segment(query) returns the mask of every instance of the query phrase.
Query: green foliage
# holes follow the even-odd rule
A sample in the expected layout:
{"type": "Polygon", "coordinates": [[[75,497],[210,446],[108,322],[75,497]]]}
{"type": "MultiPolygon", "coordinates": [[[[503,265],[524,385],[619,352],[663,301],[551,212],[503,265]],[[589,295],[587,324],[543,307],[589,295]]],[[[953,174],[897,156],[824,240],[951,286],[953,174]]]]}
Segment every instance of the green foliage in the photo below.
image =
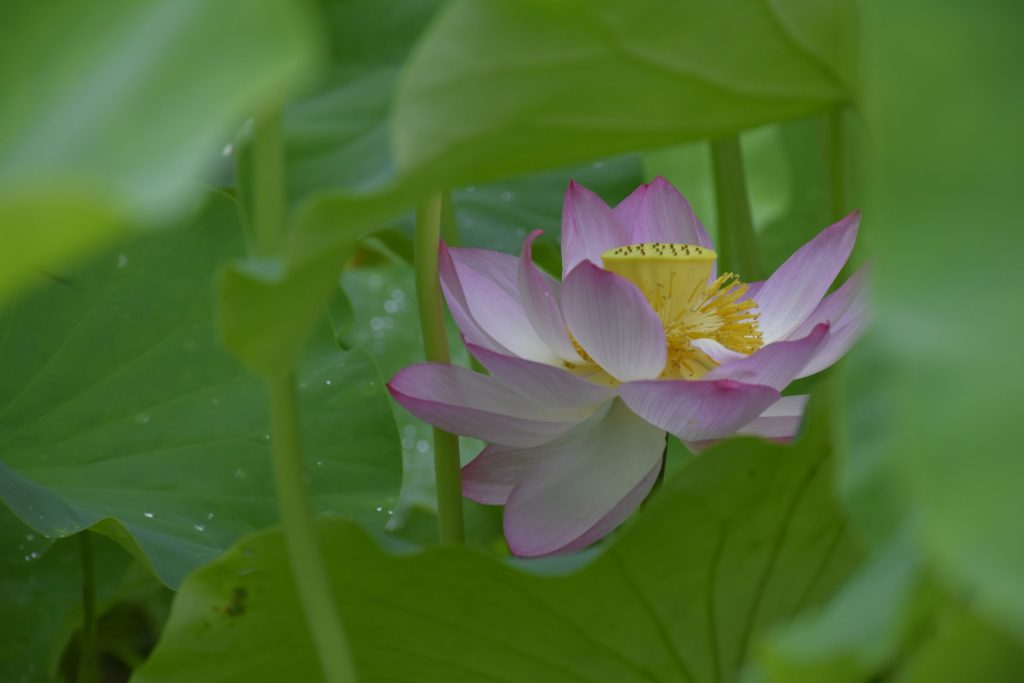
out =
{"type": "Polygon", "coordinates": [[[434,183],[463,184],[625,152],[706,138],[818,111],[851,98],[853,29],[850,2],[807,3],[747,1],[729,4],[593,1],[502,0],[485,3],[466,1],[449,3],[416,46],[397,91],[393,127],[397,164],[403,173],[429,173],[434,183]]]}
{"type": "MultiPolygon", "coordinates": [[[[1017,290],[1023,96],[1018,82],[1020,11],[1006,3],[984,9],[953,2],[742,0],[727,3],[594,0],[94,0],[0,6],[0,423],[0,680],[35,682],[73,674],[82,585],[75,533],[96,531],[100,609],[115,615],[133,595],[125,574],[182,587],[161,644],[135,681],[318,680],[321,675],[278,530],[264,381],[297,368],[304,452],[312,499],[336,597],[363,680],[662,681],[773,683],[1009,683],[1024,678],[1023,464],[1015,410],[1024,400],[1017,353],[1022,327],[1017,290]],[[557,274],[562,193],[573,177],[613,204],[656,173],[677,181],[713,233],[716,221],[707,140],[740,135],[761,263],[773,268],[845,208],[865,208],[863,241],[874,255],[875,327],[845,372],[844,435],[833,465],[827,414],[815,412],[794,448],[743,440],[694,457],[672,442],[667,484],[615,538],[591,551],[538,561],[508,560],[495,508],[467,506],[471,548],[417,549],[436,538],[429,428],[389,404],[383,381],[422,356],[411,271],[410,209],[428,193],[449,192],[454,219],[443,231],[448,242],[517,253],[526,232],[541,228],[535,261],[557,274]],[[252,125],[281,110],[283,167],[263,176],[287,199],[281,244],[246,258],[243,238],[254,207],[252,125]],[[870,155],[855,193],[842,173],[840,109],[870,155]]],[[[141,653],[130,621],[106,632],[132,667],[141,653]]],[[[454,361],[469,364],[450,325],[454,361]]],[[[482,446],[464,438],[463,461],[482,446]]]]}
{"type": "MultiPolygon", "coordinates": [[[[10,512],[3,509],[0,513],[0,540],[6,548],[17,549],[24,557],[3,558],[0,562],[0,593],[5,597],[0,603],[0,679],[20,683],[48,682],[55,680],[56,670],[66,643],[78,627],[81,617],[81,585],[78,545],[74,539],[62,540],[48,547],[42,544],[40,535],[14,519],[10,512]]],[[[111,541],[96,538],[95,552],[100,570],[96,586],[98,603],[103,607],[112,599],[127,570],[131,558],[111,541]]]]}
{"type": "Polygon", "coordinates": [[[0,88],[8,95],[0,115],[0,231],[5,245],[0,254],[0,303],[21,287],[39,281],[38,269],[54,275],[77,254],[91,252],[127,225],[179,216],[200,193],[199,178],[209,172],[230,132],[242,118],[294,93],[317,62],[317,32],[303,3],[268,0],[163,0],[143,3],[109,0],[86,3],[61,0],[47,3],[5,3],[0,12],[0,88]]]}
{"type": "Polygon", "coordinates": [[[896,538],[870,559],[827,605],[766,638],[757,655],[760,670],[767,680],[779,683],[840,683],[870,680],[872,675],[885,669],[896,654],[907,629],[919,570],[912,550],[900,538],[896,538]]]}
{"type": "MultiPolygon", "coordinates": [[[[0,365],[0,442],[2,446],[0,497],[36,532],[57,538],[96,524],[140,556],[166,582],[175,586],[188,571],[215,557],[241,535],[276,521],[262,386],[217,346],[213,333],[210,285],[218,262],[238,254],[242,246],[233,200],[216,194],[190,225],[166,232],[138,237],[25,297],[0,320],[4,342],[0,365]]],[[[394,501],[400,478],[397,436],[382,381],[372,360],[361,350],[342,355],[327,334],[303,361],[300,390],[304,413],[305,440],[316,509],[355,518],[372,528],[381,528],[394,501]]]]}
{"type": "Polygon", "coordinates": [[[877,144],[867,185],[877,257],[876,316],[873,338],[851,363],[851,421],[847,486],[855,513],[879,536],[903,515],[909,519],[917,547],[941,575],[976,597],[975,605],[1024,638],[1024,552],[1019,521],[1024,517],[1024,460],[1019,455],[1019,407],[1024,399],[1018,355],[1024,320],[1019,314],[1019,287],[1010,281],[1019,268],[1024,233],[1019,228],[1020,157],[1008,152],[1024,144],[1024,135],[1017,123],[1024,114],[1024,96],[1019,88],[1006,89],[1024,52],[1013,28],[1020,19],[1019,10],[1006,6],[983,13],[961,4],[867,2],[865,6],[865,25],[876,37],[868,49],[865,111],[877,144]],[[909,42],[902,37],[916,34],[921,11],[929,13],[929,34],[909,42]],[[878,516],[880,499],[886,516],[878,516]]]}
{"type": "MultiPolygon", "coordinates": [[[[536,575],[462,548],[432,550],[409,557],[384,554],[357,526],[332,522],[321,525],[321,538],[361,676],[368,680],[441,681],[499,678],[508,681],[680,681],[735,680],[755,639],[767,627],[821,601],[851,569],[858,556],[831,495],[830,447],[818,428],[793,449],[747,440],[728,444],[695,461],[662,490],[633,526],[583,570],[562,576],[536,575]]],[[[159,649],[135,678],[136,683],[226,680],[217,652],[237,653],[235,676],[251,680],[319,680],[307,635],[303,630],[278,531],[250,535],[227,555],[194,574],[183,587],[159,649]],[[229,609],[244,595],[243,611],[229,609]]]]}

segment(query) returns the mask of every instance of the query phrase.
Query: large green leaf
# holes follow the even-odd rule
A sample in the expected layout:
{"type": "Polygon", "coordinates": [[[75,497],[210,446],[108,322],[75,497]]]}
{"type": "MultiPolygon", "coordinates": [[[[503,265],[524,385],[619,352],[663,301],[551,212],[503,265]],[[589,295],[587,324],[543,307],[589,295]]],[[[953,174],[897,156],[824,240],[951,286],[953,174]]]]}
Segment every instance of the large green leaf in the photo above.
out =
{"type": "MultiPolygon", "coordinates": [[[[857,555],[832,498],[829,450],[819,429],[794,449],[748,440],[736,441],[708,453],[681,472],[613,545],[577,573],[559,576],[533,574],[464,548],[442,548],[409,557],[386,555],[358,527],[332,521],[321,525],[321,540],[362,680],[441,681],[734,681],[755,638],[764,628],[822,600],[848,572],[857,555]]],[[[301,618],[279,532],[270,530],[245,539],[229,554],[197,572],[183,585],[161,644],[134,679],[138,683],[227,681],[320,680],[315,657],[301,618]]]]}
{"type": "Polygon", "coordinates": [[[763,639],[757,652],[760,673],[772,683],[863,683],[890,666],[905,638],[920,576],[915,554],[902,537],[897,536],[883,548],[874,554],[826,605],[763,639]]]}
{"type": "Polygon", "coordinates": [[[303,3],[268,0],[162,0],[140,3],[129,0],[104,0],[86,3],[63,0],[43,3],[3,3],[0,18],[0,90],[9,94],[0,113],[0,226],[5,247],[0,258],[0,302],[36,276],[39,269],[51,274],[75,254],[93,249],[128,222],[160,220],[179,212],[203,190],[197,181],[219,156],[222,143],[241,119],[285,97],[315,64],[317,40],[309,12],[303,3]]]}
{"type": "MultiPolygon", "coordinates": [[[[147,560],[162,579],[173,586],[191,569],[214,557],[241,535],[276,521],[263,387],[214,341],[210,286],[218,261],[238,254],[242,247],[233,200],[217,194],[189,228],[137,238],[18,302],[0,322],[0,458],[0,496],[33,530],[58,537],[95,524],[147,560]]],[[[340,354],[328,333],[303,362],[300,375],[305,442],[315,508],[352,517],[372,527],[382,527],[400,482],[399,448],[391,410],[376,366],[363,351],[340,354]]]]}
{"type": "MultiPolygon", "coordinates": [[[[81,621],[82,599],[82,574],[78,543],[71,539],[52,544],[14,518],[9,511],[0,508],[0,545],[5,551],[17,549],[18,557],[2,557],[0,564],[0,680],[24,683],[49,683],[56,680],[56,671],[63,649],[81,621]]],[[[101,610],[112,596],[131,562],[131,557],[111,541],[98,537],[93,539],[93,552],[97,562],[96,598],[101,610]]]]}
{"type": "Polygon", "coordinates": [[[287,180],[291,201],[298,201],[318,190],[333,188],[367,190],[385,185],[395,175],[388,128],[392,99],[399,70],[414,42],[439,4],[438,0],[320,0],[329,47],[329,68],[315,93],[290,104],[285,112],[287,180]]]}
{"type": "Polygon", "coordinates": [[[913,654],[901,672],[898,683],[962,683],[966,681],[990,683],[1017,683],[1024,679],[1024,650],[1020,643],[971,612],[963,609],[951,609],[938,620],[935,637],[913,654]]]}
{"type": "Polygon", "coordinates": [[[432,183],[463,184],[635,150],[699,139],[815,112],[848,99],[854,24],[849,0],[816,3],[768,2],[761,0],[721,3],[596,0],[499,0],[485,3],[463,1],[451,3],[439,15],[414,50],[398,87],[393,123],[397,162],[402,173],[430,173],[432,183]]]}
{"type": "Polygon", "coordinates": [[[851,363],[852,409],[859,420],[851,425],[847,486],[856,492],[852,509],[876,531],[882,533],[902,511],[907,513],[920,549],[940,574],[977,597],[977,605],[1024,637],[1024,556],[1020,522],[1024,517],[1020,406],[1024,403],[1024,364],[1019,362],[1024,319],[1020,314],[1020,286],[1016,282],[1024,240],[1020,224],[1020,179],[1024,170],[1018,150],[1024,145],[1024,91],[1013,87],[1024,50],[1016,30],[1021,18],[1019,7],[1007,3],[982,11],[959,2],[878,2],[865,3],[865,29],[869,33],[865,112],[872,132],[874,157],[866,179],[870,193],[865,219],[871,223],[877,248],[876,324],[874,336],[851,363]],[[927,14],[930,31],[920,32],[920,19],[927,14]]]}

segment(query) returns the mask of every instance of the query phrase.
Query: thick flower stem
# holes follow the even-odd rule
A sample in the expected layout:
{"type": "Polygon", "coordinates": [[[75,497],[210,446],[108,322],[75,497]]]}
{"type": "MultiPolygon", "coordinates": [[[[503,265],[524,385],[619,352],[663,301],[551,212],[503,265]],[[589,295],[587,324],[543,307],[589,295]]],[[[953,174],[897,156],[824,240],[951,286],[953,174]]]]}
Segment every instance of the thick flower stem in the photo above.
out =
{"type": "Polygon", "coordinates": [[[290,374],[268,380],[273,459],[280,515],[290,564],[298,595],[326,683],[354,683],[357,679],[341,621],[335,607],[328,576],[315,531],[314,522],[305,482],[306,474],[301,455],[299,411],[294,376],[290,374]]]}
{"type": "MultiPolygon", "coordinates": [[[[441,193],[424,200],[416,209],[415,262],[417,298],[426,360],[430,362],[448,363],[450,359],[439,282],[439,240],[442,222],[443,202],[441,193]]],[[[433,432],[436,488],[441,543],[464,543],[464,533],[458,437],[436,428],[433,432]]]]}
{"type": "Polygon", "coordinates": [[[283,241],[285,226],[285,186],[281,115],[277,110],[257,120],[249,154],[251,162],[251,185],[252,195],[249,202],[251,213],[253,251],[257,257],[270,257],[277,254],[283,241]]]}
{"type": "Polygon", "coordinates": [[[761,279],[760,257],[753,223],[747,189],[739,137],[734,135],[711,141],[712,163],[716,194],[716,202],[719,228],[718,255],[722,271],[738,273],[746,282],[761,279]]]}
{"type": "Polygon", "coordinates": [[[95,566],[90,531],[83,531],[77,535],[79,544],[82,579],[82,593],[83,615],[79,646],[78,680],[82,683],[99,683],[102,679],[97,656],[97,623],[95,585],[95,566]]]}
{"type": "MultiPolygon", "coordinates": [[[[318,541],[306,485],[306,473],[302,458],[300,419],[294,373],[288,372],[267,378],[271,434],[271,447],[281,524],[291,571],[308,630],[326,683],[353,683],[357,681],[354,665],[333,596],[327,571],[318,541]]],[[[257,121],[252,146],[251,206],[253,231],[252,252],[258,257],[273,257],[281,251],[285,236],[284,170],[280,113],[274,113],[257,121]]]]}

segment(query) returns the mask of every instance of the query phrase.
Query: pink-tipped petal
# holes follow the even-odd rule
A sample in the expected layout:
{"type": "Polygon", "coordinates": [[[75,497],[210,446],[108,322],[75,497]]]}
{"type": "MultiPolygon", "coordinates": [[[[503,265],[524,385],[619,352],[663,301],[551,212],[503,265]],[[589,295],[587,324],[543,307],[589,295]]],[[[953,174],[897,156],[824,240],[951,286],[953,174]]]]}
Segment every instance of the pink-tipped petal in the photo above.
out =
{"type": "Polygon", "coordinates": [[[865,265],[847,279],[841,287],[825,297],[808,317],[806,321],[791,332],[788,338],[798,338],[806,335],[819,323],[826,322],[836,325],[849,308],[854,305],[863,306],[866,295],[866,284],[869,266],[865,265]]]}
{"type": "Polygon", "coordinates": [[[600,405],[614,397],[614,390],[609,387],[592,383],[555,366],[529,361],[516,357],[497,353],[467,342],[467,349],[493,376],[528,399],[547,405],[562,406],[564,410],[575,410],[582,417],[590,414],[600,405]]]}
{"type": "MultiPolygon", "coordinates": [[[[737,431],[738,435],[758,437],[782,443],[790,442],[799,430],[802,422],[808,395],[781,397],[777,402],[768,407],[764,412],[752,421],[737,431]]],[[[686,442],[686,446],[694,453],[700,453],[719,442],[716,440],[686,442]]]]}
{"type": "Polygon", "coordinates": [[[538,337],[561,358],[576,363],[582,362],[575,350],[568,336],[560,307],[560,284],[549,276],[540,272],[533,263],[531,253],[533,241],[543,232],[535,229],[524,241],[518,267],[518,286],[524,310],[529,321],[538,337]]]}
{"type": "Polygon", "coordinates": [[[583,262],[570,273],[563,284],[562,294],[563,314],[572,334],[591,358],[619,381],[627,381],[657,377],[666,365],[667,353],[664,328],[661,321],[639,289],[627,280],[588,262],[583,262]]]}
{"type": "Polygon", "coordinates": [[[505,535],[512,553],[522,556],[538,556],[578,549],[611,531],[623,521],[649,492],[660,467],[665,441],[664,432],[646,423],[618,401],[613,401],[606,414],[544,448],[545,452],[526,472],[507,500],[504,519],[505,535]]]}
{"type": "Polygon", "coordinates": [[[416,417],[452,433],[475,437],[491,443],[522,447],[539,445],[562,435],[578,423],[578,412],[529,399],[507,387],[496,378],[478,374],[462,367],[440,364],[418,364],[403,369],[387,385],[394,399],[416,417]]]}
{"type": "Polygon", "coordinates": [[[861,295],[856,297],[835,324],[814,357],[807,364],[797,377],[806,377],[826,369],[839,360],[860,338],[865,332],[870,324],[871,318],[866,291],[862,291],[861,295]]]}
{"type": "Polygon", "coordinates": [[[728,361],[710,371],[703,379],[709,381],[727,379],[752,384],[768,386],[781,391],[795,379],[822,346],[829,332],[829,323],[821,323],[812,330],[810,334],[801,339],[775,342],[759,349],[750,355],[737,360],[728,361]]]}
{"type": "Polygon", "coordinates": [[[775,271],[756,295],[759,317],[759,326],[766,342],[773,342],[785,338],[805,321],[819,304],[850,255],[855,242],[860,220],[860,212],[856,212],[824,230],[803,246],[775,271]]]}
{"type": "MultiPolygon", "coordinates": [[[[523,306],[518,283],[518,259],[510,255],[490,250],[463,248],[447,248],[452,270],[460,288],[462,299],[474,325],[470,327],[475,337],[476,327],[501,346],[518,356],[542,362],[559,363],[558,355],[536,333],[523,306]]],[[[446,290],[455,288],[446,284],[446,290]]]]}
{"type": "Polygon", "coordinates": [[[628,382],[619,387],[619,395],[632,411],[652,424],[673,434],[685,441],[698,441],[728,437],[754,419],[779,398],[779,392],[772,387],[740,383],[732,380],[704,381],[670,380],[628,382]]]}
{"type": "Polygon", "coordinates": [[[676,188],[660,175],[650,183],[641,185],[615,208],[614,213],[626,227],[631,243],[652,242],[692,244],[714,249],[706,231],[696,216],[690,204],[676,188]]]}
{"type": "Polygon", "coordinates": [[[478,324],[471,314],[468,302],[449,249],[442,242],[439,255],[439,276],[444,296],[452,316],[465,339],[477,345],[482,346],[500,353],[512,353],[492,337],[478,324]]]}
{"type": "Polygon", "coordinates": [[[629,243],[629,237],[625,228],[615,216],[610,208],[593,192],[571,180],[564,198],[561,239],[563,268],[563,278],[580,263],[586,260],[601,265],[601,254],[608,250],[629,243]]]}

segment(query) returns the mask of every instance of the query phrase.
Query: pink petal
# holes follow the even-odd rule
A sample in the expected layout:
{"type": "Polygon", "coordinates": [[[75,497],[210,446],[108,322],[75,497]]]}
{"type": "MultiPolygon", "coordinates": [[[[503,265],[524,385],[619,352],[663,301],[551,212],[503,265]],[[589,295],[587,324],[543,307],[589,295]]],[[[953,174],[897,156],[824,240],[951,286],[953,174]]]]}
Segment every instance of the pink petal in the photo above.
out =
{"type": "Polygon", "coordinates": [[[419,364],[405,368],[392,379],[388,387],[394,399],[416,417],[452,433],[475,437],[489,442],[512,446],[526,447],[542,444],[563,434],[579,422],[578,411],[525,398],[493,377],[478,374],[462,367],[439,364],[419,364]]]}
{"type": "Polygon", "coordinates": [[[582,361],[576,352],[567,334],[559,303],[561,284],[550,277],[540,272],[533,263],[531,253],[532,243],[538,235],[542,234],[542,230],[534,230],[524,242],[518,268],[518,286],[524,310],[530,323],[540,339],[563,359],[578,363],[582,361]]]}
{"type": "MultiPolygon", "coordinates": [[[[768,407],[761,415],[737,431],[738,435],[762,437],[766,439],[783,443],[790,441],[798,432],[802,422],[808,395],[781,397],[777,402],[768,407]]],[[[689,441],[685,444],[692,452],[699,453],[718,443],[718,439],[706,441],[689,441]]]]}
{"type": "Polygon", "coordinates": [[[532,448],[516,448],[491,444],[462,468],[462,491],[464,496],[476,502],[487,505],[505,505],[512,491],[528,470],[536,464],[550,449],[550,443],[532,448]]]}
{"type": "Polygon", "coordinates": [[[738,434],[778,440],[790,440],[796,435],[802,422],[809,395],[797,395],[783,397],[769,407],[757,418],[739,430],[738,434]]]}
{"type": "Polygon", "coordinates": [[[628,382],[619,387],[619,396],[635,413],[654,425],[670,432],[685,441],[697,441],[728,437],[750,422],[779,398],[779,392],[772,387],[740,383],[732,380],[704,381],[666,380],[628,382]]]}
{"type": "Polygon", "coordinates": [[[865,265],[847,279],[845,283],[835,291],[823,298],[819,304],[803,323],[790,333],[789,338],[797,338],[807,335],[818,323],[827,322],[833,324],[838,323],[844,313],[856,302],[860,302],[856,305],[863,305],[863,300],[866,295],[865,291],[868,267],[865,265]]]}
{"type": "Polygon", "coordinates": [[[439,255],[439,275],[444,296],[449,309],[456,324],[465,338],[473,343],[501,353],[512,353],[489,335],[476,321],[471,314],[468,302],[452,258],[450,250],[442,242],[439,255]]]}
{"type": "Polygon", "coordinates": [[[513,490],[506,503],[504,522],[506,539],[512,552],[521,556],[538,556],[578,549],[606,534],[619,525],[648,494],[660,468],[665,442],[664,432],[648,424],[632,413],[619,401],[613,401],[605,415],[588,423],[565,437],[545,446],[544,452],[528,470],[513,490]]]}
{"type": "Polygon", "coordinates": [[[560,406],[565,410],[578,411],[581,418],[594,411],[596,407],[614,397],[614,389],[587,381],[555,366],[529,361],[516,357],[497,353],[467,342],[467,350],[496,378],[525,397],[545,405],[560,406]]]}
{"type": "Polygon", "coordinates": [[[850,255],[855,242],[860,220],[859,210],[823,231],[803,246],[775,271],[754,298],[758,302],[759,324],[766,343],[783,339],[804,322],[818,305],[850,255]]]}
{"type": "Polygon", "coordinates": [[[625,226],[629,234],[630,243],[652,242],[694,244],[714,249],[706,231],[696,216],[690,204],[676,188],[660,175],[650,183],[641,185],[615,208],[614,213],[625,226]]]}
{"type": "Polygon", "coordinates": [[[490,250],[463,248],[446,248],[447,253],[450,257],[450,265],[441,272],[446,293],[450,290],[456,295],[449,297],[450,306],[454,298],[455,305],[451,309],[455,318],[456,307],[463,308],[459,317],[468,314],[472,321],[468,325],[467,336],[489,347],[495,346],[486,342],[489,337],[499,347],[521,357],[544,362],[559,362],[558,355],[536,334],[523,306],[518,283],[518,259],[510,255],[490,250]],[[477,331],[482,331],[486,336],[481,339],[477,331]],[[455,282],[450,281],[454,275],[455,282]]]}
{"type": "Polygon", "coordinates": [[[693,347],[705,353],[718,364],[723,364],[744,359],[747,355],[732,350],[726,347],[714,340],[707,338],[697,338],[690,341],[693,347]]]}
{"type": "Polygon", "coordinates": [[[570,181],[563,204],[561,244],[562,248],[563,278],[581,262],[589,261],[601,266],[601,254],[610,249],[629,243],[629,236],[625,228],[614,215],[611,209],[593,192],[574,181],[570,181]]]}
{"type": "Polygon", "coordinates": [[[840,359],[860,338],[870,325],[871,317],[865,289],[861,294],[854,298],[850,305],[834,325],[829,334],[815,355],[796,377],[806,377],[826,369],[840,359]]]}
{"type": "Polygon", "coordinates": [[[584,261],[570,273],[563,284],[562,296],[563,312],[571,333],[593,360],[617,379],[624,381],[657,377],[665,367],[667,350],[662,322],[639,289],[627,280],[584,261]]]}
{"type": "Polygon", "coordinates": [[[728,361],[710,371],[703,379],[707,381],[729,379],[751,384],[768,386],[781,391],[793,380],[816,354],[826,338],[830,327],[827,323],[821,323],[813,329],[811,333],[802,339],[776,342],[765,346],[751,354],[740,359],[728,361]]]}
{"type": "Polygon", "coordinates": [[[755,282],[746,283],[748,288],[746,292],[737,300],[742,301],[750,299],[756,300],[758,294],[765,283],[765,281],[753,281],[755,282]]]}

